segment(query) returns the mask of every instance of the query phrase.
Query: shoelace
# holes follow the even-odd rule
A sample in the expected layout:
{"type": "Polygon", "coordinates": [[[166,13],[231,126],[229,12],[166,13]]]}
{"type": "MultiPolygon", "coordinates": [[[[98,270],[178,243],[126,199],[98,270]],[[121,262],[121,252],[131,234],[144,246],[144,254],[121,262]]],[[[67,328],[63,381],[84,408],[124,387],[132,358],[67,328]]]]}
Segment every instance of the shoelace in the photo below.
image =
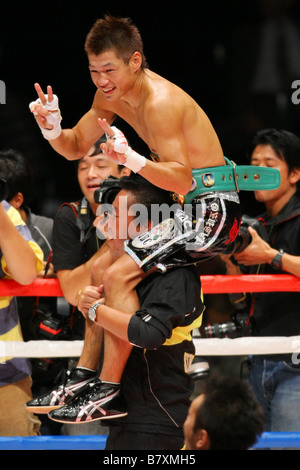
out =
{"type": "Polygon", "coordinates": [[[67,382],[71,375],[71,373],[70,371],[66,369],[62,369],[55,378],[54,380],[54,384],[57,386],[58,386],[62,385],[63,389],[64,392],[67,382]]]}
{"type": "Polygon", "coordinates": [[[99,381],[92,381],[86,384],[87,385],[80,390],[76,392],[75,393],[72,399],[72,403],[71,405],[76,403],[76,405],[79,404],[79,405],[83,404],[91,399],[92,396],[96,394],[99,390],[93,390],[94,386],[98,389],[101,385],[101,383],[99,379],[97,380],[99,381]]]}

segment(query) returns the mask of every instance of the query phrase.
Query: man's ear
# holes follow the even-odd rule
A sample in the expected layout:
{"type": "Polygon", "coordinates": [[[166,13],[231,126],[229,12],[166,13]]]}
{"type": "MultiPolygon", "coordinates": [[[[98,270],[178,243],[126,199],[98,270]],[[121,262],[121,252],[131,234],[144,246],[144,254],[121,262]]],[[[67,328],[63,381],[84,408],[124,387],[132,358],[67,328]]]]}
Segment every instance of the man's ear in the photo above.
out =
{"type": "Polygon", "coordinates": [[[140,53],[136,51],[136,52],[133,53],[130,59],[130,64],[133,68],[134,72],[138,71],[140,68],[142,64],[142,57],[140,53]]]}
{"type": "Polygon", "coordinates": [[[210,440],[207,431],[204,429],[198,429],[196,433],[195,434],[195,440],[194,438],[195,444],[195,450],[209,450],[210,446],[210,440]]]}
{"type": "Polygon", "coordinates": [[[122,169],[120,173],[120,177],[126,176],[130,176],[131,172],[131,170],[129,168],[125,167],[123,168],[122,169]]]}
{"type": "Polygon", "coordinates": [[[22,193],[20,192],[18,192],[9,202],[14,208],[19,209],[22,205],[24,201],[24,198],[22,193]]]}
{"type": "Polygon", "coordinates": [[[289,179],[292,184],[296,184],[300,179],[300,168],[295,168],[290,172],[289,179]]]}

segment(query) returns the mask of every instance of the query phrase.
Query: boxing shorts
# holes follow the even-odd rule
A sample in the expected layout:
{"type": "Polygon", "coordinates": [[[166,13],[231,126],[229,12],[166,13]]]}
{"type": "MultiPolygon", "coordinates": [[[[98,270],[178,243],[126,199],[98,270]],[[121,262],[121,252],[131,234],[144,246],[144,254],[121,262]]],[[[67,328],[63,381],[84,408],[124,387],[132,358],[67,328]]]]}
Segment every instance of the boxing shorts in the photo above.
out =
{"type": "Polygon", "coordinates": [[[280,174],[277,169],[248,165],[237,165],[225,157],[225,165],[217,167],[198,169],[193,169],[193,184],[191,189],[184,199],[183,207],[178,206],[174,212],[174,216],[165,219],[150,231],[136,237],[125,242],[124,249],[146,273],[155,266],[163,272],[167,269],[175,266],[193,264],[206,260],[220,253],[231,253],[230,246],[234,241],[239,231],[241,218],[241,213],[238,192],[242,190],[254,191],[276,189],[280,184],[280,174]]]}
{"type": "Polygon", "coordinates": [[[227,250],[238,234],[241,217],[241,213],[238,193],[234,191],[214,191],[198,195],[192,200],[191,204],[177,205],[174,210],[173,216],[165,219],[149,231],[125,242],[124,251],[129,254],[143,271],[147,272],[155,266],[163,272],[169,268],[181,265],[194,264],[212,257],[227,250]]]}

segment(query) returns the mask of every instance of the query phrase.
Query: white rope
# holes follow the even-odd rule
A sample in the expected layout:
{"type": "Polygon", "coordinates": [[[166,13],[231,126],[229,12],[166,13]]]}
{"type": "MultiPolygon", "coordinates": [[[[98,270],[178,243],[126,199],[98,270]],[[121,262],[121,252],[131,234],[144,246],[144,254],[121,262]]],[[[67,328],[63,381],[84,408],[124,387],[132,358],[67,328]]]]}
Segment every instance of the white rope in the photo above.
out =
{"type": "Polygon", "coordinates": [[[292,337],[245,337],[232,339],[228,338],[194,339],[196,350],[196,355],[203,356],[252,355],[265,354],[296,353],[300,353],[300,336],[294,336],[292,337]]]}
{"type": "MultiPolygon", "coordinates": [[[[294,336],[290,337],[245,337],[232,339],[226,338],[221,339],[219,338],[206,339],[202,338],[194,338],[194,342],[196,349],[196,355],[203,356],[223,356],[261,354],[295,353],[295,357],[298,357],[300,364],[300,336],[294,336]]],[[[18,342],[16,341],[0,341],[0,358],[9,357],[24,357],[28,358],[45,357],[80,357],[83,346],[83,341],[79,340],[71,341],[53,341],[43,340],[41,341],[18,342]]]]}
{"type": "Polygon", "coordinates": [[[0,361],[3,358],[14,357],[33,358],[42,357],[46,358],[55,357],[80,357],[83,346],[83,340],[65,341],[35,340],[33,341],[24,342],[18,341],[0,341],[0,361]]]}

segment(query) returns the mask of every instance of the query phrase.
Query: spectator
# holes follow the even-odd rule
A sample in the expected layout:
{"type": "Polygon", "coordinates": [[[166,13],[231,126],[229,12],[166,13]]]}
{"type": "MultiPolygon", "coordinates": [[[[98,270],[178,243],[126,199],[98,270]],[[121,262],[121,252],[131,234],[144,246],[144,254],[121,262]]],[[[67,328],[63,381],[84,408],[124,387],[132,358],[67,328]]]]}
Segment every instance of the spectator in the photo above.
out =
{"type": "MultiPolygon", "coordinates": [[[[0,151],[0,177],[5,179],[7,186],[7,201],[20,213],[21,217],[28,227],[33,238],[43,251],[44,259],[44,269],[47,265],[47,273],[45,273],[45,269],[38,274],[39,277],[54,277],[53,266],[51,262],[53,219],[31,213],[30,201],[33,182],[32,179],[32,168],[29,161],[19,152],[13,149],[0,151]]],[[[37,302],[36,298],[28,297],[17,297],[22,333],[25,341],[35,339],[35,334],[32,330],[33,326],[32,317],[37,302]]],[[[38,303],[45,310],[56,309],[56,299],[50,298],[40,298],[38,303]]]]}
{"type": "MultiPolygon", "coordinates": [[[[26,358],[10,357],[1,358],[0,377],[0,398],[1,402],[0,425],[0,436],[31,436],[39,434],[40,422],[36,417],[27,411],[24,405],[32,396],[31,389],[32,384],[30,363],[26,358]]],[[[43,268],[43,255],[41,250],[32,238],[29,230],[17,211],[3,199],[0,205],[0,239],[1,261],[1,278],[13,279],[21,284],[26,285],[32,283],[43,268]]],[[[23,341],[20,326],[16,297],[1,297],[0,336],[0,341],[23,341]]]]}
{"type": "Polygon", "coordinates": [[[231,377],[213,376],[205,383],[203,393],[193,400],[189,409],[188,415],[184,424],[185,446],[185,450],[246,450],[255,444],[257,439],[264,430],[264,414],[251,389],[246,382],[231,377]]]}
{"type": "MultiPolygon", "coordinates": [[[[267,274],[289,273],[300,277],[300,200],[299,196],[300,178],[300,138],[288,131],[272,129],[265,129],[254,135],[249,152],[252,164],[276,168],[280,171],[281,179],[280,188],[269,191],[255,191],[255,198],[265,204],[266,212],[257,218],[267,228],[267,240],[263,239],[250,225],[249,229],[251,242],[242,252],[234,254],[235,262],[239,263],[239,267],[227,260],[227,274],[234,274],[243,272],[267,274]]],[[[300,365],[293,362],[292,354],[265,355],[254,355],[250,360],[250,382],[265,411],[266,417],[266,431],[300,431],[300,412],[298,404],[300,397],[300,365]]],[[[249,300],[250,322],[254,336],[292,336],[300,334],[300,292],[264,292],[251,295],[249,300]]]]}
{"type": "MultiPolygon", "coordinates": [[[[39,273],[37,277],[55,277],[51,260],[52,248],[52,237],[53,219],[31,213],[30,205],[31,193],[33,184],[32,175],[32,168],[29,161],[19,152],[13,149],[0,151],[0,176],[6,180],[7,186],[7,200],[20,214],[30,231],[32,237],[42,250],[44,257],[44,270],[39,273]]],[[[57,299],[53,297],[39,297],[24,296],[17,298],[21,329],[24,341],[56,338],[50,334],[48,329],[43,329],[43,325],[48,326],[50,321],[56,324],[62,325],[62,317],[57,316],[57,299]]],[[[33,396],[43,393],[45,387],[49,388],[58,372],[65,363],[65,359],[39,358],[31,358],[33,388],[32,389],[33,396]]],[[[40,430],[42,434],[56,434],[57,427],[47,420],[41,419],[42,425],[40,430]]]]}

